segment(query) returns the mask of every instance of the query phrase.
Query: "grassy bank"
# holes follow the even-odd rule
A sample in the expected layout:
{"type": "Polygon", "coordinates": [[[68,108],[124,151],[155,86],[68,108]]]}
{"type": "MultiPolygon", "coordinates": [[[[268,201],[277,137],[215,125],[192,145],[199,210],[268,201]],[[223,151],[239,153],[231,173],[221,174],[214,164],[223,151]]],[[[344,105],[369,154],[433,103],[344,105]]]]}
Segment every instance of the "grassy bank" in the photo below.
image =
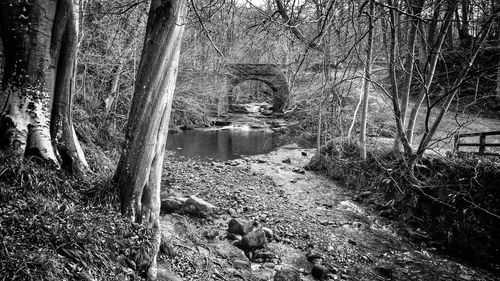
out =
{"type": "Polygon", "coordinates": [[[107,177],[95,174],[91,179],[76,179],[63,173],[28,160],[20,162],[2,158],[0,165],[0,235],[2,242],[0,253],[0,280],[142,280],[146,269],[150,262],[150,234],[148,230],[139,225],[133,224],[127,219],[122,217],[116,209],[117,197],[107,177]]]}

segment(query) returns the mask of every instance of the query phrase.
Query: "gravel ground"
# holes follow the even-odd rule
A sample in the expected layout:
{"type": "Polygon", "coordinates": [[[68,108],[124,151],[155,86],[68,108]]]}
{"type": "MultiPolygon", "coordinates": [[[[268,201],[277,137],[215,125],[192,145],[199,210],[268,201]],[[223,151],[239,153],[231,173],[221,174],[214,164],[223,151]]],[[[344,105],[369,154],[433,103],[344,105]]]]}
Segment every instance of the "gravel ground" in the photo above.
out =
{"type": "Polygon", "coordinates": [[[392,221],[381,217],[369,208],[353,201],[355,193],[324,177],[302,169],[312,155],[313,151],[290,145],[268,154],[219,163],[202,162],[169,155],[165,163],[164,192],[177,197],[194,195],[205,200],[218,207],[219,211],[214,217],[204,218],[173,214],[163,216],[164,236],[165,244],[160,262],[162,272],[170,272],[170,277],[163,280],[176,280],[175,276],[184,280],[272,280],[276,272],[285,269],[295,269],[302,280],[315,280],[311,274],[312,264],[307,261],[306,254],[312,250],[320,254],[329,273],[325,280],[500,280],[492,274],[439,255],[428,243],[414,244],[396,230],[392,221]],[[272,253],[272,257],[268,259],[256,258],[257,253],[246,254],[234,247],[226,237],[227,223],[232,218],[245,218],[273,230],[275,235],[267,245],[265,251],[272,253]]]}

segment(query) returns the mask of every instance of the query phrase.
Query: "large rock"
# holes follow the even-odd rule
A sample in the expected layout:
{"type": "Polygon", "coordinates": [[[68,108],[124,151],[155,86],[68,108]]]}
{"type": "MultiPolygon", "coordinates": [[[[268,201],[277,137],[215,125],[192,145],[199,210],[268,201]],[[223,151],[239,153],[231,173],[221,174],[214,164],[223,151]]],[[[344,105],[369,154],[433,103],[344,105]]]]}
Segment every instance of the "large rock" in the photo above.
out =
{"type": "Polygon", "coordinates": [[[301,281],[300,275],[298,271],[294,269],[285,269],[281,270],[278,270],[274,276],[274,281],[301,281]]]}
{"type": "Polygon", "coordinates": [[[254,228],[254,222],[239,218],[234,218],[229,221],[228,226],[228,232],[233,234],[240,235],[245,235],[252,231],[254,228]]]}
{"type": "Polygon", "coordinates": [[[249,262],[248,258],[247,258],[242,250],[234,246],[227,243],[217,243],[214,248],[214,252],[218,255],[231,262],[231,263],[235,260],[237,260],[249,262]]]}
{"type": "Polygon", "coordinates": [[[312,274],[313,278],[321,280],[322,279],[326,278],[329,272],[329,269],[326,267],[322,265],[318,264],[314,264],[311,271],[311,276],[312,274]]]}
{"type": "Polygon", "coordinates": [[[227,126],[231,125],[232,122],[231,121],[223,120],[216,120],[212,123],[216,126],[227,126]]]}
{"type": "Polygon", "coordinates": [[[193,195],[194,196],[191,196],[184,202],[182,206],[182,210],[187,213],[198,216],[209,216],[215,212],[216,212],[217,208],[217,207],[209,203],[204,200],[197,197],[193,195]]]}
{"type": "Polygon", "coordinates": [[[259,248],[263,246],[267,243],[266,235],[264,231],[262,229],[258,229],[249,233],[244,236],[243,237],[239,246],[245,251],[251,251],[255,249],[259,248]]]}
{"type": "Polygon", "coordinates": [[[187,198],[181,197],[167,197],[169,198],[162,199],[161,202],[161,214],[167,214],[174,213],[180,211],[187,198]]]}
{"type": "Polygon", "coordinates": [[[238,104],[230,104],[229,107],[229,112],[234,113],[240,113],[245,114],[249,113],[248,109],[244,105],[238,104]]]}

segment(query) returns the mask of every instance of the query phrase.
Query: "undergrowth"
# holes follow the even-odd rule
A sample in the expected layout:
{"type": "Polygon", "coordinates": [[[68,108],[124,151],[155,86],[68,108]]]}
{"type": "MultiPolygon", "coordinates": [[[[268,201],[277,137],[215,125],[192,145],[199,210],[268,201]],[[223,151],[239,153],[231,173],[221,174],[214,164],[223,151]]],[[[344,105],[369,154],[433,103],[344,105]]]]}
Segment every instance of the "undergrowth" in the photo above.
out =
{"type": "Polygon", "coordinates": [[[500,270],[500,240],[498,234],[500,230],[500,164],[497,157],[484,157],[468,154],[464,154],[445,157],[432,156],[424,157],[411,173],[401,158],[393,155],[389,149],[376,146],[370,149],[367,162],[359,160],[357,144],[343,144],[339,142],[329,142],[311,161],[306,167],[311,170],[321,171],[331,177],[345,182],[349,187],[362,191],[374,192],[371,196],[363,199],[366,203],[373,203],[383,215],[402,221],[407,225],[426,230],[432,239],[428,243],[447,252],[463,258],[470,262],[495,270],[500,270]]]}
{"type": "Polygon", "coordinates": [[[0,234],[2,241],[0,248],[0,280],[142,280],[152,255],[151,231],[122,217],[116,210],[116,198],[107,178],[97,177],[91,180],[77,179],[29,160],[18,161],[2,157],[0,164],[0,234]]]}

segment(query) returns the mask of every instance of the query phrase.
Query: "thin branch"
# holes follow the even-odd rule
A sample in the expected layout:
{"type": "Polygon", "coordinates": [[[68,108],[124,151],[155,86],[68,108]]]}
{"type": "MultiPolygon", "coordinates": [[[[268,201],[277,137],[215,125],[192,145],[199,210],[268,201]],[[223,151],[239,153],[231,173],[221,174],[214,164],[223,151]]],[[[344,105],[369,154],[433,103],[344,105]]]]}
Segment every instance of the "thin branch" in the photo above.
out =
{"type": "Polygon", "coordinates": [[[215,44],[208,31],[200,15],[197,10],[194,0],[192,0],[190,1],[194,12],[205,34],[212,46],[220,57],[224,58],[224,55],[215,44]]]}

